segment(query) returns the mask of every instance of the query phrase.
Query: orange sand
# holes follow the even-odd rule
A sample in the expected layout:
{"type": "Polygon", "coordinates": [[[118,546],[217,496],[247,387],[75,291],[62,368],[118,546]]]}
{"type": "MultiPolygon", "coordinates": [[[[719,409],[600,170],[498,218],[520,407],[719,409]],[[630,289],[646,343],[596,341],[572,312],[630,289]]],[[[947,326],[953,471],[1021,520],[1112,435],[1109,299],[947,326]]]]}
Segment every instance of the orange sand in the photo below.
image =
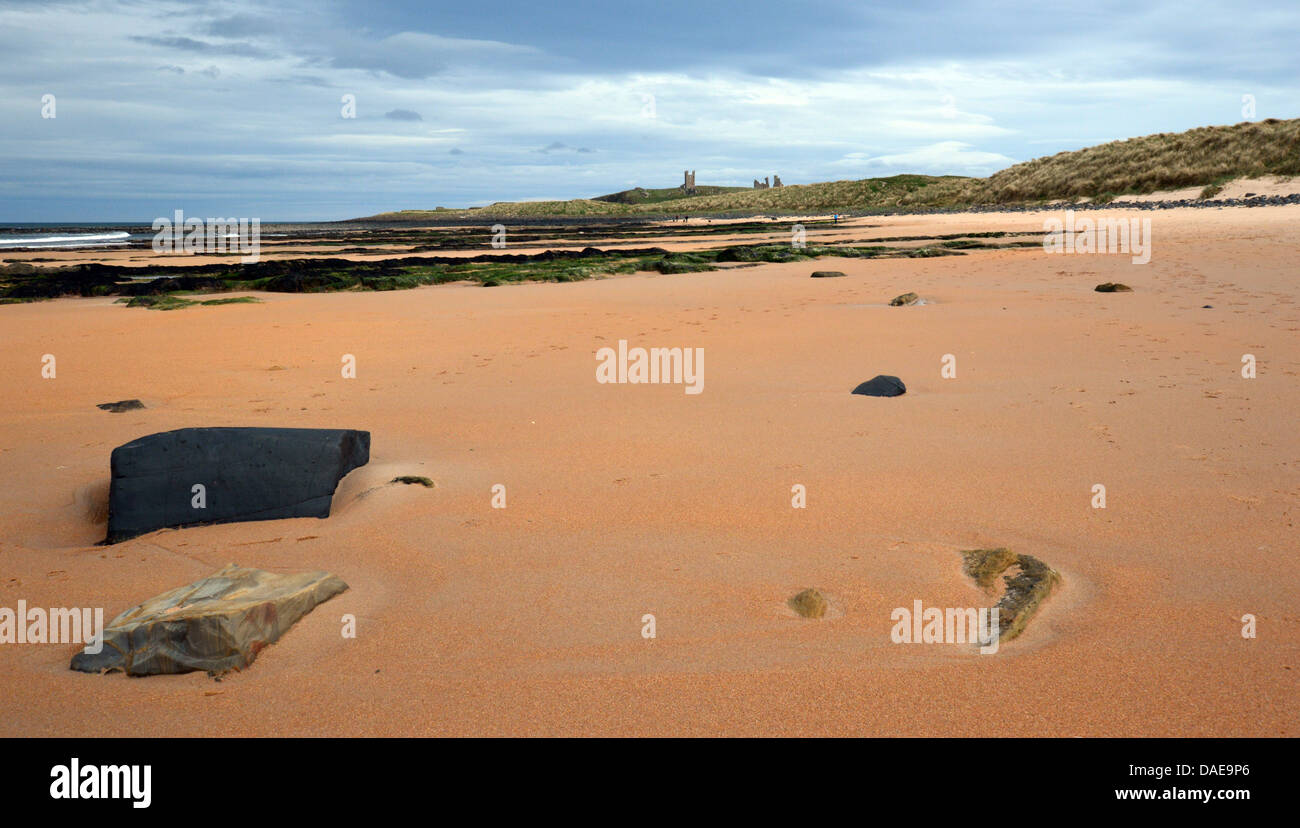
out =
{"type": "MultiPolygon", "coordinates": [[[[330,569],[352,588],[314,611],[245,671],[215,682],[201,674],[134,679],[69,672],[74,646],[0,644],[0,735],[832,734],[837,735],[1298,735],[1300,585],[1294,524],[1300,492],[1298,207],[1154,212],[1152,263],[1134,267],[1127,256],[1048,255],[1036,248],[917,260],[836,260],[674,276],[645,274],[583,283],[263,297],[266,303],[156,312],[78,298],[0,308],[0,606],[104,606],[108,618],[142,599],[236,563],[279,571],[330,569]],[[167,530],[99,548],[110,449],[143,434],[198,425],[345,427],[372,431],[372,462],[341,485],[332,517],[167,530]],[[965,646],[891,644],[891,609],[900,606],[979,606],[984,599],[961,573],[959,550],[993,544],[1038,556],[1063,573],[1065,583],[1021,637],[986,657],[965,646]],[[621,339],[643,346],[704,347],[704,394],[688,396],[679,385],[597,385],[595,350],[621,339]],[[824,620],[799,620],[784,601],[806,586],[819,586],[833,604],[824,620]],[[902,376],[910,393],[894,400],[850,396],[852,387],[880,372],[902,376]],[[109,415],[95,403],[139,396],[149,409],[109,415]],[[439,488],[382,485],[406,473],[432,476],[439,488]],[[933,301],[910,309],[883,305],[908,289],[933,301]],[[1094,294],[1103,280],[1132,284],[1132,294],[1094,294]],[[1241,354],[1258,357],[1258,379],[1241,378],[1241,354]],[[358,379],[340,378],[342,354],[357,356],[358,379]],[[58,379],[41,379],[41,356],[56,355],[58,379]],[[940,379],[942,355],[957,356],[957,379],[940,379]],[[1093,483],[1107,486],[1107,509],[1090,508],[1093,483]],[[1258,616],[1258,639],[1240,636],[1244,613],[1258,616]],[[358,638],[341,638],[342,614],[358,617],[358,638]],[[656,614],[658,638],[641,638],[642,614],[656,614]],[[507,485],[507,509],[490,508],[494,483],[507,485]],[[807,509],[790,508],[792,485],[807,486],[807,509]],[[809,280],[817,267],[846,271],[846,279],[809,280]]],[[[1042,229],[1043,213],[871,219],[879,235],[1042,229]]]]}

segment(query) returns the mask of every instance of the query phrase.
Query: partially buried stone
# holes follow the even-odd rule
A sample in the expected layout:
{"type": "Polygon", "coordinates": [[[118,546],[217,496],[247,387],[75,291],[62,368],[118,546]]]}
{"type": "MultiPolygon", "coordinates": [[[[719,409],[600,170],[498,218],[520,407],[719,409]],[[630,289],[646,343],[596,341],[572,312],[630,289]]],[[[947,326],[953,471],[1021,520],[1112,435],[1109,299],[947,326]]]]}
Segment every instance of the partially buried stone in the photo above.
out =
{"type": "Polygon", "coordinates": [[[897,377],[886,375],[879,375],[862,383],[853,390],[851,394],[879,397],[895,397],[906,393],[906,388],[903,382],[897,377]]]}
{"type": "Polygon", "coordinates": [[[320,571],[281,575],[231,564],[213,575],[157,595],[115,617],[103,632],[102,644],[93,643],[72,657],[70,669],[86,672],[122,671],[132,676],[178,673],[203,670],[215,675],[248,667],[263,648],[272,644],[316,606],[348,589],[348,585],[332,574],[320,571]]]}
{"type": "Polygon", "coordinates": [[[137,399],[128,399],[114,402],[98,404],[97,408],[114,413],[123,413],[131,410],[144,409],[145,407],[141,401],[137,399]]]}
{"type": "Polygon", "coordinates": [[[1097,285],[1094,289],[1097,292],[1131,292],[1132,288],[1124,284],[1108,282],[1097,285]]]}
{"type": "Polygon", "coordinates": [[[895,297],[890,303],[891,306],[904,306],[917,304],[920,300],[919,295],[913,292],[908,292],[895,297]]]}
{"type": "Polygon", "coordinates": [[[819,271],[811,272],[811,278],[822,278],[843,277],[847,274],[837,271],[819,271]]]}
{"type": "Polygon", "coordinates": [[[145,436],[112,450],[107,542],[114,543],[161,528],[218,523],[304,517],[328,518],[334,491],[342,477],[369,461],[370,432],[340,429],[244,428],[188,428],[145,436]]]}

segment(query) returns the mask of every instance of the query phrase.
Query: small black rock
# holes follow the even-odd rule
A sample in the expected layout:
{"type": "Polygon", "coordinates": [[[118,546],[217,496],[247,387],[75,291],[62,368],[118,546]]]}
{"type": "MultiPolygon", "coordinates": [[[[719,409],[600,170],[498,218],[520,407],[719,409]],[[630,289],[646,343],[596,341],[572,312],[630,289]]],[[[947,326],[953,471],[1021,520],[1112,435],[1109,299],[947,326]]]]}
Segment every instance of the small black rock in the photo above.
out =
{"type": "Polygon", "coordinates": [[[906,388],[903,382],[897,377],[886,375],[879,375],[862,383],[853,390],[851,394],[878,397],[893,397],[902,395],[906,393],[906,388]]]}

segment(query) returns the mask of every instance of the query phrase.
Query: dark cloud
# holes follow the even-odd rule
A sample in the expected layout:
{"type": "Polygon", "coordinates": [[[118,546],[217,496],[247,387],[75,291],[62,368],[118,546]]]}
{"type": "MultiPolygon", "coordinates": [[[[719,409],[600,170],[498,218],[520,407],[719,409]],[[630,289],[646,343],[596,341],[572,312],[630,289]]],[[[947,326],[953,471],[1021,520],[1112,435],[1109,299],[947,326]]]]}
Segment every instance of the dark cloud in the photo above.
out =
{"type": "Polygon", "coordinates": [[[295,74],[297,75],[285,76],[267,77],[266,81],[270,83],[283,84],[297,84],[316,87],[327,88],[338,88],[336,84],[319,75],[313,75],[295,74]]]}
{"type": "Polygon", "coordinates": [[[199,54],[220,55],[261,58],[269,57],[268,53],[257,47],[243,43],[218,44],[186,37],[159,37],[134,35],[129,38],[137,42],[199,54]]]}
{"type": "Polygon", "coordinates": [[[446,71],[447,64],[435,49],[403,48],[399,45],[357,37],[353,37],[339,42],[332,47],[334,54],[326,60],[329,66],[339,69],[359,69],[385,73],[399,78],[411,80],[423,80],[446,71]]]}
{"type": "Polygon", "coordinates": [[[555,141],[550,144],[534,151],[543,154],[548,154],[554,152],[573,152],[583,154],[593,154],[595,150],[585,147],[579,147],[575,148],[559,141],[555,141]]]}
{"type": "Polygon", "coordinates": [[[244,14],[240,14],[213,20],[202,27],[203,33],[214,36],[231,38],[263,35],[276,31],[280,28],[280,23],[276,19],[244,14]]]}
{"type": "Polygon", "coordinates": [[[325,58],[313,57],[335,68],[364,69],[410,80],[422,80],[453,70],[460,72],[493,68],[517,74],[537,59],[540,53],[531,47],[489,40],[466,38],[454,38],[422,31],[401,31],[378,40],[362,35],[335,37],[325,44],[312,48],[323,49],[325,58]]]}

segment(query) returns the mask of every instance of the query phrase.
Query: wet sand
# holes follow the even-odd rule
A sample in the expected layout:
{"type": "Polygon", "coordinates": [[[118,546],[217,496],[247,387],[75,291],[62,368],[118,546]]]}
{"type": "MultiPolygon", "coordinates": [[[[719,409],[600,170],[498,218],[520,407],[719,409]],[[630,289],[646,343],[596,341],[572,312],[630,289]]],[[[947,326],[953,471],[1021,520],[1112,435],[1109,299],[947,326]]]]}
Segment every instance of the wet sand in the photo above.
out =
{"type": "MultiPolygon", "coordinates": [[[[681,275],[643,274],[568,284],[433,287],[384,293],[261,294],[264,303],[148,312],[96,297],[0,307],[0,606],[104,606],[107,616],[233,562],[280,572],[326,568],[352,587],[311,613],[245,671],[216,682],[200,673],[139,679],[69,672],[73,645],[0,645],[0,735],[1136,735],[1297,736],[1300,719],[1300,582],[1294,521],[1300,505],[1298,207],[1150,212],[1155,243],[1150,265],[1133,266],[1128,255],[1048,255],[1036,247],[930,259],[837,259],[681,275]],[[109,451],[132,438],[173,428],[222,425],[360,428],[372,431],[372,461],[341,484],[331,517],[166,530],[102,548],[109,451]],[[988,600],[961,572],[960,549],[1001,545],[1045,560],[1065,579],[1023,635],[987,657],[963,645],[896,645],[889,640],[895,606],[985,606],[988,600]],[[704,393],[688,396],[681,385],[598,385],[595,352],[622,339],[646,347],[703,347],[704,393]],[[901,376],[909,393],[893,400],[850,396],[851,388],[879,373],[901,376]],[[831,599],[825,619],[799,619],[784,601],[810,585],[831,599]],[[134,396],[149,408],[110,415],[94,405],[134,396]],[[384,485],[398,473],[430,476],[438,488],[384,485]],[[890,309],[890,297],[915,290],[930,304],[890,309]],[[1106,280],[1132,285],[1132,294],[1093,293],[1106,280]],[[56,355],[57,379],[41,379],[41,355],[56,355]],[[340,377],[341,355],[356,355],[357,379],[340,377]],[[807,509],[790,508],[793,485],[807,486],[807,509]],[[340,636],[342,614],[357,616],[357,638],[340,636]],[[507,508],[491,508],[492,485],[507,486],[507,508]],[[641,638],[643,614],[656,615],[657,639],[641,638]],[[1258,638],[1241,637],[1245,613],[1258,617],[1258,638]],[[1258,378],[1240,376],[1245,353],[1258,358],[1258,378]],[[1091,508],[1095,483],[1107,486],[1107,509],[1091,508]],[[957,378],[940,378],[943,355],[956,356],[957,378]],[[846,279],[808,279],[813,269],[843,270],[846,279]]],[[[870,218],[878,236],[1041,230],[1047,212],[870,218]]]]}

